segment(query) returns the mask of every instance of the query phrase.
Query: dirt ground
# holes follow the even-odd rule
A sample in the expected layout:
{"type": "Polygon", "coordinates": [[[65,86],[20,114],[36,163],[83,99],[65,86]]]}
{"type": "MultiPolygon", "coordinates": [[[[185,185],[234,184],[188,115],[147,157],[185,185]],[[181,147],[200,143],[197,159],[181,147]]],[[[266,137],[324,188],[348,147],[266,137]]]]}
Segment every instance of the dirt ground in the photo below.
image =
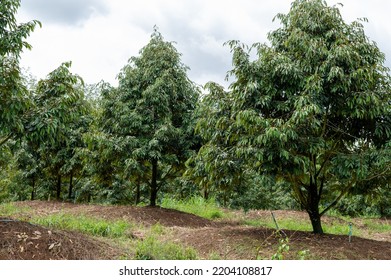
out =
{"type": "Polygon", "coordinates": [[[114,259],[119,252],[106,244],[91,239],[81,234],[72,232],[56,231],[52,230],[26,222],[8,219],[0,217],[0,260],[79,260],[102,259],[114,259]]]}
{"type": "MultiPolygon", "coordinates": [[[[168,228],[170,232],[163,239],[195,248],[198,252],[200,258],[207,259],[245,259],[270,258],[277,250],[280,237],[275,230],[261,227],[245,226],[235,219],[228,221],[212,221],[193,215],[170,209],[146,207],[118,206],[84,205],[67,203],[33,201],[16,203],[19,207],[28,207],[34,210],[34,214],[43,216],[58,213],[65,213],[95,217],[111,220],[125,220],[144,228],[159,223],[168,228]]],[[[117,259],[124,254],[119,248],[97,239],[79,233],[50,229],[28,223],[29,217],[21,215],[16,220],[8,218],[0,218],[0,259],[117,259]]],[[[354,237],[350,243],[347,236],[333,235],[327,234],[320,236],[308,232],[292,231],[283,231],[289,238],[290,251],[283,257],[287,259],[299,259],[298,251],[305,255],[305,259],[350,259],[391,260],[391,237],[389,233],[377,233],[365,238],[354,237]]],[[[298,211],[276,211],[276,216],[297,219],[307,219],[306,214],[298,211]]],[[[252,211],[246,214],[245,218],[258,219],[270,219],[270,211],[252,211]]],[[[324,222],[332,223],[339,218],[325,217],[324,222]]],[[[357,227],[361,223],[357,219],[357,227]]]]}

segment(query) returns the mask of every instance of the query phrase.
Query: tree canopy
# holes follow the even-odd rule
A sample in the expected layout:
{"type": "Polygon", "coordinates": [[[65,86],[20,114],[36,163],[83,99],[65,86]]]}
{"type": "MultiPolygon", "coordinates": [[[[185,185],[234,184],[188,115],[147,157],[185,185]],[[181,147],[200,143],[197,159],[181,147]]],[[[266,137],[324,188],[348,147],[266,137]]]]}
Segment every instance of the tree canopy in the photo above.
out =
{"type": "Polygon", "coordinates": [[[270,45],[258,43],[249,48],[237,41],[228,42],[232,50],[234,69],[230,72],[236,79],[231,85],[229,94],[230,110],[227,115],[214,115],[217,119],[213,127],[201,122],[202,129],[209,132],[209,146],[216,144],[221,147],[219,135],[223,129],[223,143],[230,145],[231,154],[246,159],[247,166],[256,168],[260,173],[288,183],[302,208],[308,212],[315,233],[323,233],[320,217],[338,202],[348,192],[364,181],[389,173],[390,159],[387,155],[386,143],[391,139],[390,80],[389,71],[384,65],[384,55],[366,35],[360,20],[348,24],[344,22],[337,7],[329,7],[323,0],[298,0],[293,2],[289,13],[277,15],[282,27],[268,34],[270,45]],[[250,50],[255,50],[259,58],[250,62],[250,50]],[[378,158],[378,167],[372,165],[374,153],[378,158]]]}
{"type": "Polygon", "coordinates": [[[106,133],[112,134],[121,139],[122,156],[125,160],[125,164],[128,171],[136,175],[133,179],[150,177],[150,205],[155,206],[158,190],[163,187],[169,177],[179,171],[187,157],[192,141],[192,113],[197,103],[198,91],[196,87],[188,78],[186,73],[187,67],[180,62],[180,55],[171,42],[165,42],[161,34],[155,29],[150,41],[140,52],[140,56],[131,58],[128,65],[124,67],[119,75],[119,87],[115,89],[107,96],[109,100],[105,104],[103,115],[104,122],[103,126],[106,133]]]}
{"type": "Polygon", "coordinates": [[[23,83],[23,79],[20,74],[19,62],[20,54],[24,48],[31,49],[31,45],[25,40],[34,30],[37,25],[41,25],[39,21],[34,20],[30,22],[22,24],[18,24],[15,17],[17,10],[20,6],[20,0],[6,0],[1,2],[0,7],[0,13],[1,17],[0,24],[0,147],[13,136],[17,135],[23,131],[23,115],[27,110],[29,105],[28,92],[23,83]]]}

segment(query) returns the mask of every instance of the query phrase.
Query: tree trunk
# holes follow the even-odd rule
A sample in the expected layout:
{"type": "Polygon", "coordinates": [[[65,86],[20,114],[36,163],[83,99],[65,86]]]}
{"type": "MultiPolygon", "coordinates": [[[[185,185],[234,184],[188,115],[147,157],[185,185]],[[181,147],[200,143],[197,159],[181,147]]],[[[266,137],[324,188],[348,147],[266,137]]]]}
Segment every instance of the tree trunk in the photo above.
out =
{"type": "Polygon", "coordinates": [[[32,188],[31,197],[31,201],[35,200],[35,178],[33,178],[32,181],[32,188]]]}
{"type": "Polygon", "coordinates": [[[140,184],[140,182],[138,179],[136,187],[136,196],[135,203],[137,206],[140,202],[141,196],[140,184]]]}
{"type": "Polygon", "coordinates": [[[157,160],[154,159],[152,162],[152,172],[151,185],[150,202],[150,206],[156,206],[156,202],[158,189],[157,184],[157,180],[158,164],[157,160]]]}
{"type": "Polygon", "coordinates": [[[60,174],[58,174],[57,177],[56,192],[56,199],[59,201],[61,198],[61,193],[62,179],[60,174]]]}
{"type": "Polygon", "coordinates": [[[72,199],[73,189],[73,174],[71,171],[70,177],[69,190],[68,195],[68,199],[72,199]]]}
{"type": "Polygon", "coordinates": [[[205,200],[208,200],[209,199],[209,195],[208,188],[206,187],[204,187],[204,194],[203,195],[205,200]]]}
{"type": "Polygon", "coordinates": [[[321,221],[321,216],[319,210],[319,204],[320,198],[315,184],[311,184],[309,189],[308,198],[307,208],[306,210],[309,215],[310,220],[313,228],[313,233],[318,234],[322,234],[324,233],[322,228],[321,221]]]}
{"type": "Polygon", "coordinates": [[[308,213],[310,218],[313,229],[313,233],[318,234],[322,234],[324,233],[322,228],[321,221],[321,217],[318,210],[315,212],[311,212],[307,210],[308,213]]]}

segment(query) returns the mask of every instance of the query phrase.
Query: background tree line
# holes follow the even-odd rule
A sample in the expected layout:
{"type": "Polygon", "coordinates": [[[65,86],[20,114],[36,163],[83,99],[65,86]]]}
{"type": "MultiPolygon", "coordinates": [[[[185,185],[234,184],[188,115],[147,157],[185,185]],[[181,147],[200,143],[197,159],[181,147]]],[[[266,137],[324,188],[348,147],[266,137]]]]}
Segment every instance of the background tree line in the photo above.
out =
{"type": "Polygon", "coordinates": [[[34,21],[19,25],[14,17],[20,1],[1,1],[0,42],[0,197],[1,201],[35,199],[54,199],[62,201],[157,205],[164,196],[173,196],[179,199],[195,196],[212,197],[223,206],[247,209],[301,209],[307,211],[315,233],[322,233],[321,216],[333,208],[348,215],[391,215],[391,103],[389,70],[384,66],[385,56],[365,34],[362,19],[348,24],[344,22],[337,7],[320,0],[295,0],[288,14],[276,15],[282,26],[268,35],[268,44],[257,43],[249,47],[237,41],[226,42],[232,53],[233,69],[228,73],[234,80],[227,90],[212,81],[201,88],[187,77],[187,67],[172,42],[167,42],[155,26],[149,43],[119,71],[117,88],[105,82],[87,86],[81,77],[71,72],[71,62],[65,62],[38,82],[18,66],[22,49],[31,47],[25,40],[40,22],[34,21]],[[251,61],[250,53],[257,57],[251,61]]]}

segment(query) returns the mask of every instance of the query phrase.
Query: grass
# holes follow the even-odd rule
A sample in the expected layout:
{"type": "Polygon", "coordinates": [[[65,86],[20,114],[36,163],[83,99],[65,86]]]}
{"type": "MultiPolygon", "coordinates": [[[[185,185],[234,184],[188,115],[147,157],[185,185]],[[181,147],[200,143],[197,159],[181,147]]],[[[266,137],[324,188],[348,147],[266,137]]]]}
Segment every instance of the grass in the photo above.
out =
{"type": "MultiPolygon", "coordinates": [[[[280,229],[290,230],[295,231],[312,231],[312,227],[309,220],[305,220],[286,218],[280,218],[277,222],[280,229]]],[[[339,221],[331,223],[323,222],[322,226],[324,233],[328,234],[343,235],[347,235],[349,231],[348,222],[339,221]]],[[[277,228],[272,220],[273,219],[267,220],[256,220],[250,219],[252,220],[245,220],[242,222],[246,225],[258,227],[260,226],[270,228],[277,228]]],[[[361,229],[354,227],[354,235],[363,236],[361,229]]],[[[390,230],[390,229],[384,226],[384,231],[390,230]]]]}
{"type": "Polygon", "coordinates": [[[206,200],[201,197],[193,197],[189,199],[185,200],[176,200],[168,197],[164,197],[162,201],[161,206],[167,208],[178,210],[184,212],[193,214],[211,220],[215,219],[222,218],[226,215],[219,206],[218,207],[214,199],[206,200]]]}
{"type": "Polygon", "coordinates": [[[18,207],[16,206],[12,203],[2,203],[4,204],[0,204],[0,216],[8,217],[20,214],[27,213],[31,211],[31,208],[27,207],[18,207]]]}
{"type": "Polygon", "coordinates": [[[138,241],[136,245],[135,258],[137,260],[193,260],[198,259],[196,250],[191,247],[185,247],[179,244],[169,241],[163,242],[158,240],[155,235],[149,235],[146,239],[138,241]]]}
{"type": "Polygon", "coordinates": [[[364,226],[373,231],[378,232],[387,232],[391,231],[391,224],[390,222],[386,220],[383,222],[371,219],[364,219],[364,226]]]}
{"type": "MultiPolygon", "coordinates": [[[[291,219],[283,218],[285,219],[279,219],[277,222],[280,229],[292,230],[297,231],[310,231],[313,229],[312,228],[309,222],[304,222],[299,220],[291,219]]],[[[256,220],[250,219],[252,220],[245,220],[244,223],[246,225],[258,227],[263,226],[261,227],[276,228],[276,227],[271,218],[269,222],[269,220],[256,220]]]]}
{"type": "Polygon", "coordinates": [[[77,217],[67,214],[60,213],[43,217],[36,217],[32,218],[31,222],[37,224],[48,227],[58,229],[76,231],[94,236],[114,238],[122,237],[128,235],[133,225],[130,224],[124,221],[117,221],[111,222],[101,219],[90,218],[83,216],[77,216],[77,217]]]}

